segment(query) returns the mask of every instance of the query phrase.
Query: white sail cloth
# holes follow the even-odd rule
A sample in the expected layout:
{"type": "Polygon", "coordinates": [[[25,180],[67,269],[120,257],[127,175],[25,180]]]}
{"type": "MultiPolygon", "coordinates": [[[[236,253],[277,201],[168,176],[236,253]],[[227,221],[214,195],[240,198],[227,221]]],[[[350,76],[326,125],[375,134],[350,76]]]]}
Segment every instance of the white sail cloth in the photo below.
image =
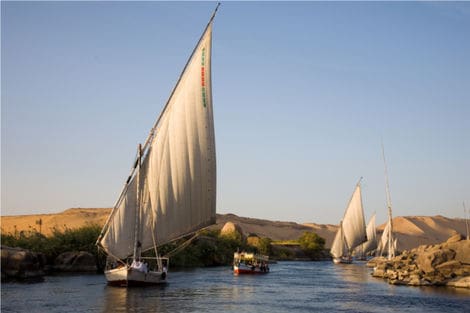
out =
{"type": "Polygon", "coordinates": [[[377,249],[378,243],[377,244],[376,227],[376,214],[374,214],[370,219],[368,224],[367,225],[366,230],[367,236],[367,240],[362,246],[363,253],[365,254],[372,251],[377,249]]]}
{"type": "Polygon", "coordinates": [[[342,221],[338,230],[336,234],[330,250],[331,255],[336,258],[341,258],[339,257],[344,256],[348,255],[348,247],[343,232],[342,221]]]}
{"type": "Polygon", "coordinates": [[[365,221],[363,208],[362,203],[361,188],[359,183],[357,185],[349,203],[344,216],[342,225],[345,239],[346,239],[349,250],[352,251],[356,247],[367,240],[365,221]]]}
{"type": "Polygon", "coordinates": [[[395,239],[391,230],[392,226],[391,222],[393,221],[389,220],[386,225],[383,231],[379,248],[380,252],[380,255],[387,253],[389,258],[390,258],[395,256],[395,252],[397,248],[397,239],[395,239]],[[389,240],[390,242],[390,252],[389,249],[389,240]]]}
{"type": "Polygon", "coordinates": [[[366,230],[362,203],[361,190],[359,182],[354,191],[346,209],[346,212],[334,239],[330,252],[334,257],[338,258],[342,256],[347,256],[351,254],[354,248],[358,246],[367,240],[366,230]]]}
{"type": "Polygon", "coordinates": [[[216,186],[216,163],[211,84],[211,41],[212,27],[210,23],[207,28],[186,67],[155,127],[150,136],[151,140],[148,147],[144,152],[143,163],[139,175],[134,175],[125,193],[121,198],[111,216],[99,244],[110,254],[119,258],[125,258],[133,253],[134,242],[139,241],[142,251],[153,247],[154,241],[158,245],[171,241],[183,235],[190,233],[215,222],[216,186]],[[137,185],[137,176],[141,177],[137,185]]]}

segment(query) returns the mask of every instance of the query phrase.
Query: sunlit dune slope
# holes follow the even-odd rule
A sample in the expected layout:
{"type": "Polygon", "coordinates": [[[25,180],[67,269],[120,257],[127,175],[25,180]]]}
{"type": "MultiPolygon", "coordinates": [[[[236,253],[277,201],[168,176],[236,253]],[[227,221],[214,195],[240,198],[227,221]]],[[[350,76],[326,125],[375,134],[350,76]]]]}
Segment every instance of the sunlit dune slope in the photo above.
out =
{"type": "MultiPolygon", "coordinates": [[[[111,210],[110,208],[72,208],[56,214],[23,215],[13,216],[3,216],[1,220],[2,233],[18,234],[22,231],[40,231],[38,221],[42,220],[41,232],[47,236],[51,234],[53,229],[63,230],[67,228],[73,229],[92,224],[104,225],[111,210]]],[[[398,238],[399,250],[409,249],[424,244],[435,244],[444,241],[455,233],[466,234],[465,220],[438,216],[408,216],[394,218],[394,232],[398,238]]],[[[222,228],[225,223],[230,221],[240,226],[245,235],[255,234],[261,237],[268,237],[274,240],[290,240],[299,238],[306,231],[313,231],[322,237],[326,239],[326,247],[330,247],[338,227],[337,225],[325,225],[313,223],[300,224],[293,222],[275,221],[237,216],[233,214],[218,214],[216,228],[222,228]]],[[[384,227],[383,223],[378,228],[379,239],[384,227]]]]}

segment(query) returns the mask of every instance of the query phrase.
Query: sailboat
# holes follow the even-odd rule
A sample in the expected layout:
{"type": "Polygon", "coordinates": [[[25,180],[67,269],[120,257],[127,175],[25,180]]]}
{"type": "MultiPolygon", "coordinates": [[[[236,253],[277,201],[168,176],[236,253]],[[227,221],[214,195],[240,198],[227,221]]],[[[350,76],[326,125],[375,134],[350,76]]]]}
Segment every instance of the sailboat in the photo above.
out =
{"type": "Polygon", "coordinates": [[[339,228],[335,236],[330,252],[333,256],[333,261],[335,264],[344,263],[352,263],[352,258],[349,254],[349,248],[346,239],[344,235],[343,225],[343,221],[341,221],[340,224],[339,228]]]}
{"type": "Polygon", "coordinates": [[[376,250],[378,246],[377,238],[376,233],[376,214],[374,213],[371,217],[366,227],[367,241],[362,244],[356,248],[356,258],[358,255],[360,259],[365,260],[366,260],[366,256],[376,250]]]}
{"type": "Polygon", "coordinates": [[[166,283],[169,264],[169,258],[158,255],[158,247],[193,233],[216,222],[216,159],[212,100],[211,62],[212,24],[219,5],[218,4],[204,31],[185,66],[165,106],[152,128],[144,144],[138,146],[137,155],[129,176],[97,240],[97,246],[107,254],[105,273],[108,284],[119,286],[150,285],[166,283]]]}
{"type": "Polygon", "coordinates": [[[352,252],[357,246],[367,241],[366,229],[362,201],[360,181],[359,180],[349,202],[339,228],[332,245],[330,252],[333,257],[333,261],[335,264],[344,263],[352,263],[352,252]]]}

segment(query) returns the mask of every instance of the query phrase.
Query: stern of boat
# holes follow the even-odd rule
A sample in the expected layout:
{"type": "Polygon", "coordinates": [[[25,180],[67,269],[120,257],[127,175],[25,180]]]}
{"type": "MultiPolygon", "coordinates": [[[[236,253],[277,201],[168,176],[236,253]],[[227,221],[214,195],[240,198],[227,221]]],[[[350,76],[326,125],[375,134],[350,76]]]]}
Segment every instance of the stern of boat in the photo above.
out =
{"type": "Polygon", "coordinates": [[[167,271],[152,271],[144,272],[133,268],[122,266],[124,267],[109,270],[105,271],[105,275],[108,283],[108,285],[122,287],[138,286],[157,285],[167,284],[167,271]]]}

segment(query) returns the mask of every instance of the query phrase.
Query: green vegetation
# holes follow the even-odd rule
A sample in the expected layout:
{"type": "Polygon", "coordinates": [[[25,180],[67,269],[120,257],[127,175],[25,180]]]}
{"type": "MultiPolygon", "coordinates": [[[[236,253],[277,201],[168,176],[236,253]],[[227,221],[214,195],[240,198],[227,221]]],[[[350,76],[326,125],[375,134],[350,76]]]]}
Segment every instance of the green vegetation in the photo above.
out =
{"type": "Polygon", "coordinates": [[[261,238],[259,242],[258,250],[260,254],[267,255],[272,255],[273,252],[271,244],[272,242],[273,241],[269,238],[261,238]]]}
{"type": "Polygon", "coordinates": [[[87,251],[95,256],[98,264],[102,264],[103,255],[99,253],[95,243],[101,231],[101,226],[94,224],[93,224],[76,229],[65,228],[63,231],[56,228],[53,228],[52,235],[47,237],[36,231],[21,232],[17,235],[2,233],[1,238],[2,245],[13,247],[18,247],[36,252],[44,253],[49,263],[53,263],[54,259],[60,254],[64,252],[75,251],[87,251]]]}
{"type": "MultiPolygon", "coordinates": [[[[230,265],[233,259],[233,253],[238,250],[268,255],[272,258],[282,260],[299,258],[299,253],[313,259],[318,258],[324,249],[325,240],[314,233],[305,232],[298,240],[280,241],[273,242],[270,238],[257,238],[249,242],[238,232],[221,235],[218,230],[204,230],[183,249],[179,250],[177,248],[190,238],[183,239],[164,245],[158,249],[159,254],[164,255],[170,254],[170,264],[171,268],[207,266],[230,265]],[[175,248],[177,252],[173,253],[175,248]]],[[[101,226],[92,224],[78,229],[66,229],[62,230],[54,229],[52,235],[47,237],[36,231],[22,232],[18,235],[6,234],[1,235],[2,246],[18,247],[45,254],[49,264],[53,263],[56,257],[63,252],[76,251],[87,251],[96,257],[98,268],[103,269],[105,262],[105,255],[94,245],[101,231],[101,226]]],[[[151,256],[155,251],[147,251],[144,256],[151,256]]]]}
{"type": "Polygon", "coordinates": [[[325,239],[317,235],[316,233],[312,232],[304,232],[304,233],[298,240],[301,248],[306,255],[312,259],[315,259],[321,257],[323,250],[324,252],[325,239]]]}
{"type": "Polygon", "coordinates": [[[296,259],[302,259],[321,260],[329,258],[329,253],[325,249],[325,239],[312,232],[304,232],[302,236],[296,240],[291,240],[273,241],[271,244],[274,256],[279,259],[283,260],[296,259]]]}
{"type": "Polygon", "coordinates": [[[220,235],[218,230],[203,230],[194,241],[185,248],[171,256],[171,252],[179,246],[184,243],[184,239],[163,246],[159,249],[159,253],[163,255],[170,253],[170,267],[186,267],[209,266],[228,265],[232,263],[233,259],[233,253],[238,250],[245,250],[248,248],[241,235],[237,233],[233,233],[226,235],[220,235]]]}
{"type": "Polygon", "coordinates": [[[299,240],[297,239],[293,240],[280,240],[272,241],[273,246],[274,245],[291,246],[298,246],[299,244],[299,240]]]}

